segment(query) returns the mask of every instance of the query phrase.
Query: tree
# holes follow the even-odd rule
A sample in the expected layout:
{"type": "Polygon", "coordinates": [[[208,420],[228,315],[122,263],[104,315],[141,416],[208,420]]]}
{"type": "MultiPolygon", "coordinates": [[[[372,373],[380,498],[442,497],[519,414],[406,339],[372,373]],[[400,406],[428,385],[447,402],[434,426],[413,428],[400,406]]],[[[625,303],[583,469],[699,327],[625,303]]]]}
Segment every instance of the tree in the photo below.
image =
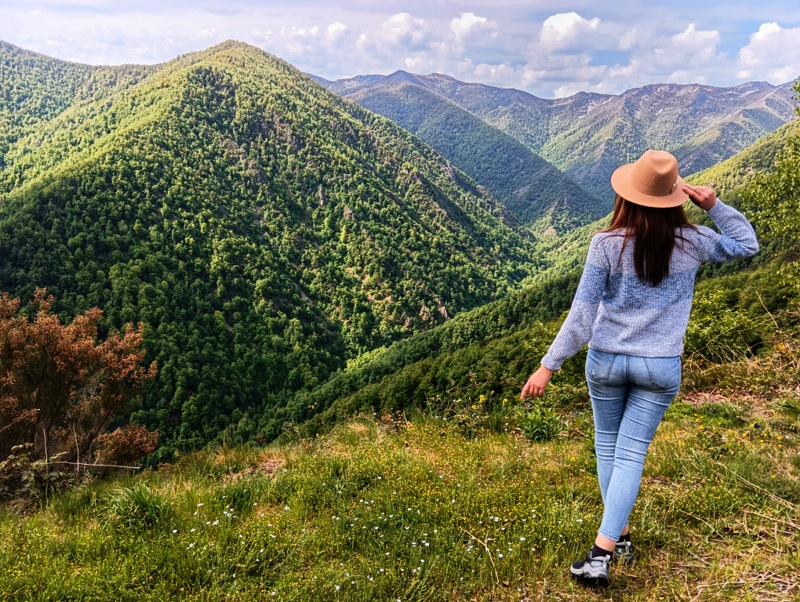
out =
{"type": "Polygon", "coordinates": [[[777,238],[791,245],[797,244],[800,227],[800,138],[796,137],[787,140],[786,144],[776,159],[774,172],[762,175],[744,192],[755,212],[755,223],[764,227],[769,236],[777,238]]]}
{"type": "MultiPolygon", "coordinates": [[[[800,263],[797,259],[797,252],[800,248],[800,135],[795,134],[787,139],[785,145],[776,156],[773,169],[761,174],[742,193],[748,208],[752,212],[754,224],[762,230],[768,239],[774,239],[781,248],[786,249],[785,262],[777,272],[783,281],[784,288],[800,293],[800,263]]],[[[800,96],[800,80],[794,84],[794,91],[800,96]]],[[[800,116],[800,107],[796,111],[800,116]]]]}
{"type": "MultiPolygon", "coordinates": [[[[744,191],[744,195],[755,215],[754,221],[765,229],[769,236],[779,239],[790,247],[797,245],[800,228],[800,136],[796,135],[787,139],[786,144],[776,158],[773,170],[762,174],[744,191]]],[[[800,96],[800,80],[794,86],[795,92],[800,96]]]]}
{"type": "Polygon", "coordinates": [[[110,332],[103,342],[98,342],[98,324],[103,312],[97,308],[86,311],[64,327],[51,309],[54,299],[43,289],[37,289],[31,307],[32,318],[20,313],[20,300],[0,292],[0,458],[6,457],[14,446],[32,442],[35,457],[51,456],[64,452],[63,460],[87,458],[99,437],[140,392],[144,384],[156,375],[156,364],[143,365],[145,352],[141,349],[143,326],[127,325],[123,332],[110,332]]]}

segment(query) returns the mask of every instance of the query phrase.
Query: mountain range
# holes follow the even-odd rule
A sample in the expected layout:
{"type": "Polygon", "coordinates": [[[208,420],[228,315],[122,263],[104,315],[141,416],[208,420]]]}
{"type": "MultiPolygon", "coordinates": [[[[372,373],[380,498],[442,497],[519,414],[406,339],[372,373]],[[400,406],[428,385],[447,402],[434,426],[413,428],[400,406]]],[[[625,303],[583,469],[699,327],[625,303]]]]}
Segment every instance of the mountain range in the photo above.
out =
{"type": "Polygon", "coordinates": [[[486,188],[497,198],[524,224],[539,224],[538,231],[553,225],[560,233],[599,217],[606,212],[600,200],[541,157],[526,145],[426,86],[418,77],[404,72],[399,72],[384,78],[368,78],[365,85],[356,86],[353,82],[365,79],[347,80],[341,85],[316,78],[327,87],[371,110],[390,118],[421,139],[486,188]]]}
{"type": "MultiPolygon", "coordinates": [[[[592,207],[590,214],[597,215],[610,211],[614,196],[609,184],[610,175],[617,166],[632,161],[650,147],[672,151],[679,160],[682,174],[689,174],[707,168],[735,154],[793,118],[795,105],[790,85],[774,86],[765,82],[751,82],[727,88],[696,84],[653,84],[614,95],[581,92],[570,97],[552,100],[539,98],[523,91],[463,82],[442,74],[420,75],[399,71],[387,76],[367,75],[335,81],[318,80],[332,90],[396,121],[436,148],[479,182],[485,183],[460,157],[437,142],[442,132],[448,130],[453,107],[457,107],[512,138],[562,172],[588,192],[583,203],[592,207]]],[[[501,200],[509,197],[504,191],[486,184],[501,200]]],[[[573,190],[561,180],[555,183],[556,189],[573,190]]],[[[512,201],[503,201],[525,219],[512,201]]],[[[474,153],[481,155],[486,153],[479,142],[474,153]]],[[[576,202],[566,198],[563,202],[571,208],[576,202]]]]}

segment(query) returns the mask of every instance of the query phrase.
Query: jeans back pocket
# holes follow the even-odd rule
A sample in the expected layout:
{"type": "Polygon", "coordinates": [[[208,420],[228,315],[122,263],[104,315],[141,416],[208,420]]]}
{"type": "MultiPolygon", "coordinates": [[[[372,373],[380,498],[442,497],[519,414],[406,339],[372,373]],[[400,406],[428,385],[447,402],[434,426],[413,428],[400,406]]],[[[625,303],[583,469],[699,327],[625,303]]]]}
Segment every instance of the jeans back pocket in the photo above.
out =
{"type": "Polygon", "coordinates": [[[585,370],[587,380],[597,381],[608,380],[617,354],[599,351],[590,348],[588,351],[585,370]]]}
{"type": "Polygon", "coordinates": [[[679,356],[674,357],[657,357],[643,358],[649,374],[650,384],[659,389],[668,390],[677,390],[681,382],[681,361],[679,356]]]}

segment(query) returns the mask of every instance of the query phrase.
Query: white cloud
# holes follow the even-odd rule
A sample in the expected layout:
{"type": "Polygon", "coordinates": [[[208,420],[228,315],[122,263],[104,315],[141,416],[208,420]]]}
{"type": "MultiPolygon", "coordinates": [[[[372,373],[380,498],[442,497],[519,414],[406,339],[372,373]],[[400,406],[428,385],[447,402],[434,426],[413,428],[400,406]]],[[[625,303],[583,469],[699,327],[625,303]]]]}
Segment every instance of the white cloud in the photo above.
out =
{"type": "Polygon", "coordinates": [[[487,32],[490,38],[494,39],[498,36],[496,30],[497,26],[496,22],[490,20],[485,17],[478,16],[471,12],[466,13],[462,13],[459,18],[455,18],[450,21],[450,29],[458,43],[464,43],[484,36],[487,32]]]}
{"type": "Polygon", "coordinates": [[[765,22],[757,32],[736,30],[739,23],[752,18],[756,8],[744,8],[743,0],[710,0],[711,5],[679,0],[667,10],[657,10],[646,4],[610,0],[593,14],[587,11],[600,3],[578,2],[573,13],[557,0],[469,0],[410,0],[404,3],[377,3],[371,0],[344,0],[334,5],[317,0],[297,0],[291,4],[248,0],[169,0],[75,0],[66,11],[64,0],[5,0],[0,3],[0,39],[60,58],[92,63],[159,62],[232,38],[255,44],[304,70],[330,79],[366,73],[389,73],[400,68],[419,73],[440,72],[471,81],[525,89],[542,96],[562,96],[581,90],[617,93],[629,88],[657,82],[709,82],[719,86],[738,83],[738,77],[782,83],[800,75],[800,30],[768,22],[779,17],[791,24],[800,23],[800,10],[787,8],[773,17],[765,7],[765,22]]]}
{"type": "Polygon", "coordinates": [[[309,28],[299,28],[294,26],[287,28],[282,29],[283,34],[288,37],[299,38],[303,38],[314,37],[318,35],[320,30],[318,26],[315,25],[309,28]]]}
{"type": "Polygon", "coordinates": [[[783,28],[776,22],[762,24],[757,32],[751,35],[749,43],[740,50],[738,57],[738,77],[744,79],[756,77],[767,78],[780,83],[790,81],[800,76],[800,28],[783,28]]]}
{"type": "Polygon", "coordinates": [[[695,24],[691,23],[684,32],[675,35],[670,38],[670,43],[664,52],[671,53],[677,60],[688,61],[695,64],[702,64],[714,58],[720,38],[719,32],[715,30],[707,30],[703,31],[697,30],[695,24]]]}
{"type": "Polygon", "coordinates": [[[415,56],[406,57],[403,62],[405,69],[411,72],[418,73],[429,71],[433,68],[432,63],[428,57],[422,54],[419,54],[415,56]]]}
{"type": "Polygon", "coordinates": [[[730,68],[730,62],[724,54],[717,51],[721,35],[715,30],[698,30],[694,23],[690,23],[683,32],[671,36],[665,39],[655,40],[655,45],[641,44],[632,50],[632,57],[636,58],[637,73],[633,74],[639,85],[662,82],[681,83],[706,83],[730,68]]]}
{"type": "Polygon", "coordinates": [[[471,59],[466,59],[459,62],[456,66],[456,72],[459,76],[467,79],[470,81],[479,81],[502,86],[507,85],[512,85],[511,82],[517,82],[515,87],[523,87],[521,81],[524,75],[521,67],[505,64],[473,63],[471,59]]]}
{"type": "Polygon", "coordinates": [[[266,36],[266,39],[281,47],[284,51],[294,55],[302,55],[314,53],[325,42],[321,39],[319,26],[313,25],[309,27],[298,27],[294,26],[282,28],[278,35],[266,36]]]}
{"type": "Polygon", "coordinates": [[[566,96],[582,89],[602,86],[610,71],[607,65],[593,62],[594,53],[616,50],[616,41],[622,33],[614,23],[606,23],[597,17],[589,19],[575,12],[550,15],[542,24],[538,36],[531,41],[527,50],[525,63],[516,69],[517,83],[511,85],[534,90],[548,90],[544,95],[566,96]]]}
{"type": "Polygon", "coordinates": [[[409,70],[431,64],[428,56],[431,52],[431,48],[435,43],[436,37],[428,23],[423,19],[415,17],[409,13],[398,13],[382,21],[377,28],[364,29],[355,37],[352,45],[339,45],[338,50],[341,62],[359,70],[351,74],[370,72],[390,72],[402,67],[409,70]],[[355,65],[361,65],[360,69],[355,65]]]}
{"type": "Polygon", "coordinates": [[[544,22],[539,37],[540,43],[552,49],[559,49],[571,47],[579,43],[582,45],[586,43],[585,34],[596,31],[600,24],[600,19],[596,17],[589,20],[574,12],[561,13],[550,16],[544,22]]]}
{"type": "Polygon", "coordinates": [[[427,24],[424,19],[417,18],[406,12],[396,14],[382,24],[380,31],[383,41],[390,45],[402,45],[414,48],[420,48],[429,38],[429,32],[427,24]]]}
{"type": "MultiPolygon", "coordinates": [[[[668,82],[681,83],[703,83],[724,78],[726,73],[730,73],[731,61],[719,48],[721,37],[719,31],[699,29],[694,23],[690,23],[679,33],[671,34],[651,23],[641,23],[625,31],[615,24],[616,32],[612,37],[617,40],[616,51],[625,53],[628,59],[615,64],[607,60],[603,64],[605,69],[596,71],[594,80],[589,80],[585,89],[590,90],[616,93],[630,88],[652,83],[668,82]]],[[[603,36],[608,37],[608,31],[603,31],[603,36]]]]}
{"type": "Polygon", "coordinates": [[[333,39],[338,39],[347,31],[348,27],[344,24],[340,22],[335,22],[330,24],[327,28],[327,32],[329,37],[333,39]]]}

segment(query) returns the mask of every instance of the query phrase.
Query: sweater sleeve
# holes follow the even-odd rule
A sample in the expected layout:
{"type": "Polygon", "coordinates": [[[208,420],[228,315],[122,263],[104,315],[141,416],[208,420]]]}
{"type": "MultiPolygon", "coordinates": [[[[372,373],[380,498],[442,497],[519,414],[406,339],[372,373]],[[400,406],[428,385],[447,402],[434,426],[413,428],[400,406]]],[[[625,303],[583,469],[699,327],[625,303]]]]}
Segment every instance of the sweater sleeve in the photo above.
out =
{"type": "Polygon", "coordinates": [[[739,211],[717,199],[716,203],[707,213],[719,229],[721,234],[708,230],[706,231],[711,234],[704,250],[703,261],[724,262],[753,255],[758,251],[759,246],[754,229],[747,219],[739,211]]]}
{"type": "Polygon", "coordinates": [[[610,269],[609,261],[603,250],[603,237],[596,235],[592,240],[583,272],[570,311],[559,332],[540,364],[552,370],[558,370],[566,359],[573,356],[587,344],[591,337],[599,306],[607,286],[610,269]]]}

